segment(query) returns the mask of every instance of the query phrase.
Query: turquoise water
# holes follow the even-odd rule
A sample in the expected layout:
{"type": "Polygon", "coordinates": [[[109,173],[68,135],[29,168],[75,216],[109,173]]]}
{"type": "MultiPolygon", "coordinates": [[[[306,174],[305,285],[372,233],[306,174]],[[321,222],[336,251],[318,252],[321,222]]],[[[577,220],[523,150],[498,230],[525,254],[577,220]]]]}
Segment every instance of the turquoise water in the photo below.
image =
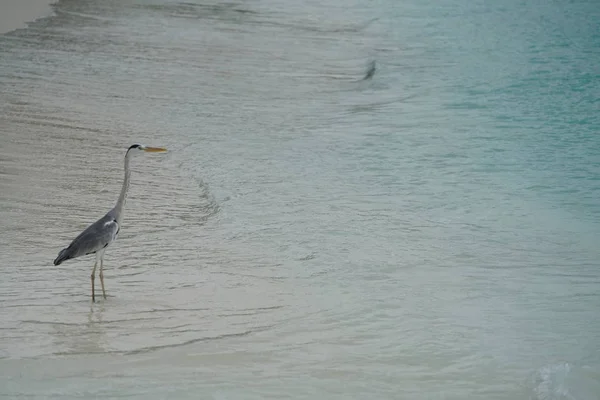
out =
{"type": "Polygon", "coordinates": [[[257,398],[600,399],[600,291],[600,136],[600,10],[594,2],[477,2],[457,1],[285,2],[58,1],[54,16],[0,37],[1,132],[0,161],[0,395],[7,397],[257,398]],[[83,258],[54,267],[51,260],[81,229],[111,208],[118,194],[124,149],[134,142],[169,147],[169,154],[136,160],[123,231],[105,255],[108,300],[91,305],[88,281],[93,259],[83,258]],[[374,61],[374,76],[364,79],[374,61]]]}

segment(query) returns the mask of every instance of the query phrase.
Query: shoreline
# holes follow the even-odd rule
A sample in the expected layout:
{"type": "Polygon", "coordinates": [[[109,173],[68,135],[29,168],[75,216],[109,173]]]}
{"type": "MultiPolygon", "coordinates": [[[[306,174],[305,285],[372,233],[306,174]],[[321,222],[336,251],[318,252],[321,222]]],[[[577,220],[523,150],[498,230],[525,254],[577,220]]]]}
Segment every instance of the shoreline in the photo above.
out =
{"type": "Polygon", "coordinates": [[[27,28],[29,22],[33,22],[37,19],[53,15],[52,4],[57,2],[57,0],[3,0],[2,11],[0,14],[0,35],[17,29],[27,28]]]}

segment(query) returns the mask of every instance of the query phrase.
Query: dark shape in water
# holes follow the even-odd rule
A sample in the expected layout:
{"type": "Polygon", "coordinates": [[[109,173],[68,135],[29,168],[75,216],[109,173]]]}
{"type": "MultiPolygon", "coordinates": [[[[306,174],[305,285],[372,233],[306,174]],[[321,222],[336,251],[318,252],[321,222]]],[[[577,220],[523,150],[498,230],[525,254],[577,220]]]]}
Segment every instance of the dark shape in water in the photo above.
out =
{"type": "Polygon", "coordinates": [[[368,69],[363,79],[363,80],[367,80],[371,79],[374,75],[376,70],[376,64],[375,60],[372,60],[369,65],[368,69]]]}

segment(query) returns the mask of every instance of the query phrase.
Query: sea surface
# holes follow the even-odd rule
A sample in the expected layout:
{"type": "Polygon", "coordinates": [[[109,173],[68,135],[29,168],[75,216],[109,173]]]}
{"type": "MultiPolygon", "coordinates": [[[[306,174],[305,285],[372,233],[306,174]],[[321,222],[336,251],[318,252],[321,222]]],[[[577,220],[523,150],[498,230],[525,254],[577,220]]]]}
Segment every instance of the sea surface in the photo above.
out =
{"type": "Polygon", "coordinates": [[[600,9],[596,0],[301,0],[186,0],[59,0],[52,16],[0,36],[0,398],[280,399],[477,399],[600,400],[600,9]],[[132,182],[120,238],[107,249],[104,262],[107,299],[91,303],[90,273],[95,260],[92,255],[53,266],[53,258],[84,228],[114,206],[122,183],[124,151],[133,143],[168,147],[167,154],[141,154],[132,160],[132,182]]]}

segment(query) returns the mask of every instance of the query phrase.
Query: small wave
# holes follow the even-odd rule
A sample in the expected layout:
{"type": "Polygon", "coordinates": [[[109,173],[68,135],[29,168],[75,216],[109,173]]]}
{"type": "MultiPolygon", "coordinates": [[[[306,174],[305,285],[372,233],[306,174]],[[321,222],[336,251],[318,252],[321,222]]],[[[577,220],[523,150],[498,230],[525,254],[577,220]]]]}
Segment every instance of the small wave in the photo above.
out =
{"type": "Polygon", "coordinates": [[[155,351],[168,348],[172,348],[185,346],[190,345],[196,343],[231,338],[248,336],[248,335],[265,330],[266,330],[272,326],[266,326],[268,327],[259,328],[251,330],[247,330],[242,332],[217,335],[215,336],[203,337],[192,339],[179,343],[167,344],[154,346],[150,346],[137,349],[123,353],[129,355],[137,354],[141,354],[155,351]]]}
{"type": "Polygon", "coordinates": [[[579,368],[567,363],[560,363],[542,367],[533,375],[532,382],[533,386],[531,400],[595,400],[599,399],[598,395],[600,388],[600,375],[597,370],[595,373],[591,368],[579,368]]]}
{"type": "Polygon", "coordinates": [[[140,314],[147,313],[157,313],[166,312],[170,313],[184,311],[190,311],[194,312],[201,311],[208,311],[211,309],[209,308],[184,308],[173,307],[169,308],[161,308],[163,309],[156,308],[149,310],[145,310],[137,312],[140,314]]]}
{"type": "Polygon", "coordinates": [[[75,323],[59,322],[55,321],[51,321],[31,320],[24,320],[20,322],[23,324],[35,324],[44,325],[65,326],[80,326],[83,324],[75,323]]]}

